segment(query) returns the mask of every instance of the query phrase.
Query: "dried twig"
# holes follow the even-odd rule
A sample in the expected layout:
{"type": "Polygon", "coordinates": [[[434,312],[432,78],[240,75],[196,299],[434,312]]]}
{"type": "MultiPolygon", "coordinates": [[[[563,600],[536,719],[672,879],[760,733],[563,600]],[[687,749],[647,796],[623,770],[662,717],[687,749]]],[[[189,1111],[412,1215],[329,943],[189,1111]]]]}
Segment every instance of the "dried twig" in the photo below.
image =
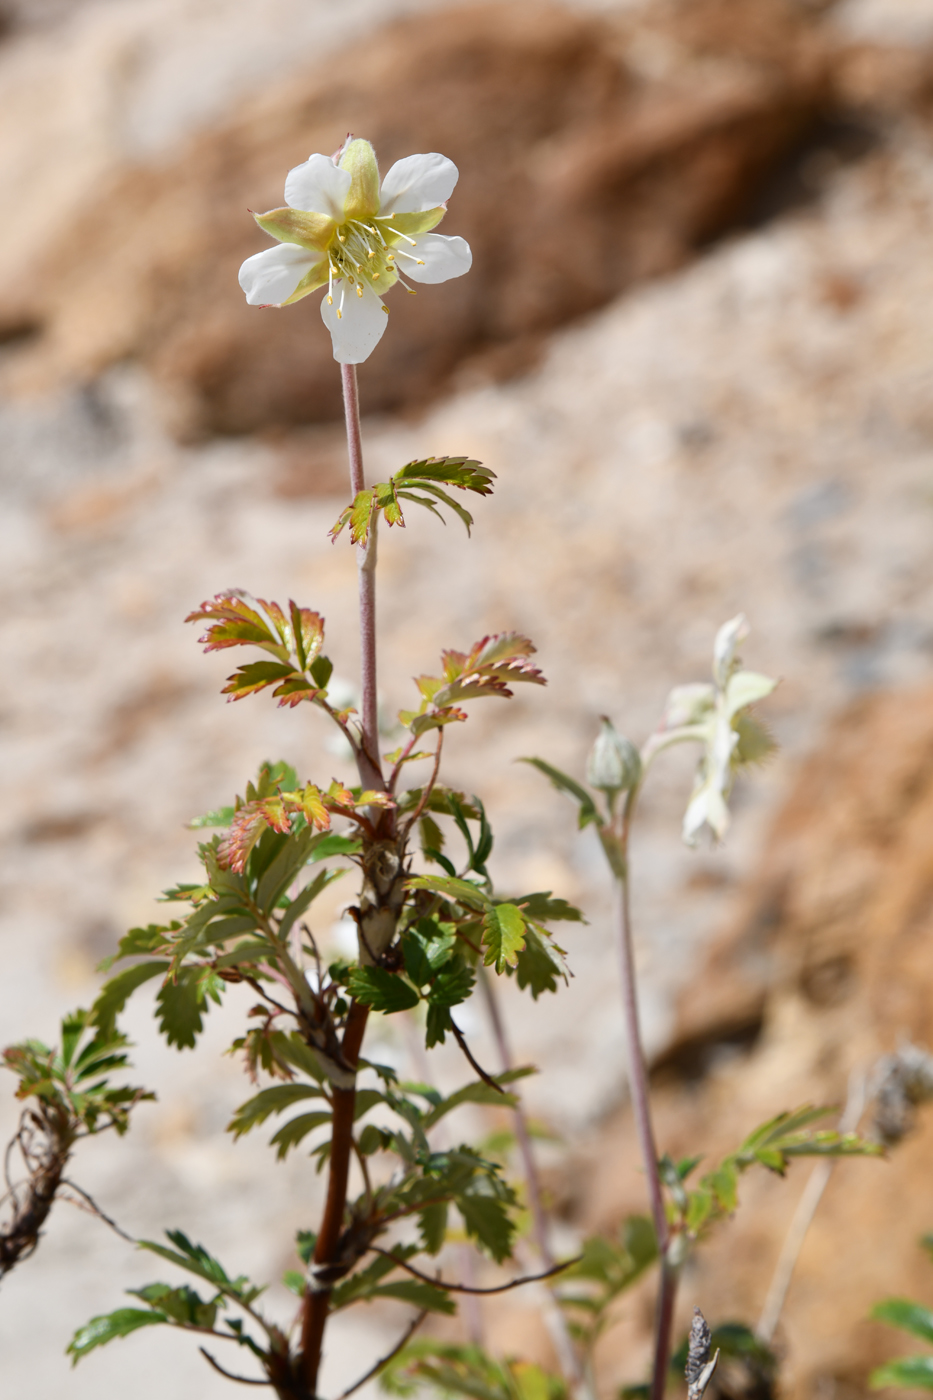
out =
{"type": "MultiPolygon", "coordinates": [[[[825,1158],[814,1167],[799,1200],[781,1250],[755,1332],[757,1337],[767,1344],[772,1340],[784,1305],[796,1264],[807,1234],[835,1165],[835,1159],[825,1158]]],[[[864,1072],[853,1072],[850,1080],[847,1101],[838,1126],[841,1133],[856,1131],[865,1106],[866,1084],[864,1072]]]]}
{"type": "Polygon", "coordinates": [[[689,1337],[688,1355],[685,1367],[685,1375],[688,1385],[688,1400],[701,1400],[715,1371],[720,1353],[719,1348],[710,1360],[711,1331],[699,1307],[695,1307],[689,1337]]]}
{"type": "Polygon", "coordinates": [[[82,1200],[75,1200],[65,1194],[62,1199],[91,1214],[98,1218],[106,1224],[125,1240],[135,1245],[137,1240],[125,1231],[110,1217],[102,1210],[88,1193],[69,1179],[62,1177],[60,1183],[60,1187],[66,1187],[77,1194],[82,1200]]]}

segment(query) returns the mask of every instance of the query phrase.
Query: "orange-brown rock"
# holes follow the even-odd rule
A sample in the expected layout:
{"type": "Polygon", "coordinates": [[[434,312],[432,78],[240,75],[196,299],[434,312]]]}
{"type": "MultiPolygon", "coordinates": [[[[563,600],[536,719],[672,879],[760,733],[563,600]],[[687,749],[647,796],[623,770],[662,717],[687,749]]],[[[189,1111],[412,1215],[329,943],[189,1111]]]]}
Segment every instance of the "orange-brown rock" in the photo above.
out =
{"type": "MultiPolygon", "coordinates": [[[[338,412],[338,382],[314,297],[287,312],[246,308],[235,281],[239,261],[266,245],[245,211],[279,205],[285,171],[315,150],[331,151],[351,128],[373,140],[385,165],[412,151],[435,148],[452,156],[463,174],[443,231],[465,235],[475,250],[472,275],[424,292],[416,301],[392,292],[392,332],[362,371],[364,408],[379,411],[419,403],[438,389],[465,356],[485,356],[493,371],[511,373],[529,363],[542,332],[603,304],[636,279],[670,269],[746,211],[761,178],[797,139],[826,98],[824,51],[811,17],[784,0],[683,0],[657,7],[626,27],[536,4],[469,8],[420,16],[358,43],[325,68],[294,76],[162,164],[125,172],[61,229],[32,292],[32,315],[45,332],[18,354],[11,383],[37,386],[62,376],[86,379],[125,357],[143,361],[169,390],[183,432],[224,432],[324,420],[338,412]]],[[[20,288],[14,320],[27,324],[20,288]]]]}
{"type": "MultiPolygon", "coordinates": [[[[711,1164],[771,1114],[809,1102],[831,1104],[845,1102],[851,1074],[865,1070],[905,1038],[933,1046],[933,688],[863,697],[828,730],[822,750],[807,762],[772,831],[764,864],[750,884],[741,916],[712,949],[683,999],[677,1041],[656,1071],[658,1145],[675,1156],[702,1151],[711,1164]],[[759,1026],[752,1049],[737,1051],[734,1041],[759,1026]]],[[[923,1349],[866,1317],[873,1302],[895,1293],[933,1302],[933,1267],[916,1243],[933,1225],[929,1162],[933,1146],[933,1111],[920,1109],[916,1130],[883,1161],[857,1160],[837,1165],[801,1254],[776,1339],[783,1362],[783,1394],[796,1397],[866,1393],[869,1369],[891,1355],[923,1349]]],[[[794,1207],[811,1167],[796,1163],[785,1182],[762,1171],[744,1176],[737,1219],[720,1226],[685,1274],[679,1322],[684,1329],[696,1302],[714,1323],[734,1318],[755,1325],[794,1207]]],[[[609,1229],[623,1214],[644,1209],[643,1189],[628,1113],[620,1112],[600,1139],[578,1215],[587,1228],[609,1229]]],[[[649,1300],[645,1291],[620,1310],[621,1326],[603,1342],[600,1367],[606,1381],[638,1380],[637,1363],[645,1353],[649,1300]]]]}

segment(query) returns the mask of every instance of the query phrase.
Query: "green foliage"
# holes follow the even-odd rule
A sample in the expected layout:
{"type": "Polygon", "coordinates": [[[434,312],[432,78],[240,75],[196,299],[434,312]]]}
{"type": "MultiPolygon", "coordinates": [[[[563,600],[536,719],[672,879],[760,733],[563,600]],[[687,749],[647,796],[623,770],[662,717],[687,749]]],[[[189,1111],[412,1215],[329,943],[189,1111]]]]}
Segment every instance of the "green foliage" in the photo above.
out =
{"type": "Polygon", "coordinates": [[[332,539],[336,539],[349,523],[351,543],[365,545],[380,513],[384,514],[387,524],[405,527],[401,501],[408,500],[425,507],[443,521],[443,517],[437,509],[437,502],[445,504],[463,521],[469,533],[474,520],[467,510],[444,490],[441,483],[484,496],[491,494],[495,474],[478,462],[462,457],[443,457],[410,462],[388,481],[359,492],[352,503],[346,507],[329,533],[332,539]]]}
{"type": "Polygon", "coordinates": [[[37,1040],[30,1040],[5,1048],[2,1057],[3,1065],[18,1076],[17,1098],[35,1098],[44,1112],[55,1117],[58,1136],[65,1148],[77,1138],[91,1135],[112,1127],[121,1135],[128,1129],[130,1112],[136,1103],[156,1097],[140,1088],[111,1084],[111,1074],[128,1068],[127,1037],[113,1029],[105,1031],[94,1026],[89,1011],[79,1010],[64,1016],[61,1025],[61,1048],[50,1047],[37,1040]]]}
{"type": "Polygon", "coordinates": [[[468,700],[490,696],[511,697],[514,692],[508,687],[518,681],[546,685],[543,675],[527,658],[535,653],[535,648],[527,638],[516,632],[483,637],[468,653],[449,650],[442,653],[443,674],[439,677],[421,676],[415,681],[423,698],[419,709],[399,712],[399,722],[415,736],[467,717],[458,705],[468,700]]]}
{"type": "Polygon", "coordinates": [[[530,1363],[513,1360],[501,1361],[495,1359],[478,1346],[438,1342],[431,1338],[409,1343],[389,1364],[380,1377],[381,1386],[390,1394],[407,1397],[426,1387],[445,1396],[462,1395],[474,1400],[566,1400],[568,1392],[564,1381],[530,1363]]]}
{"type": "Polygon", "coordinates": [[[265,1289],[253,1285],[244,1274],[232,1279],[217,1259],[209,1254],[202,1246],[193,1244],[182,1231],[171,1230],[165,1232],[167,1238],[175,1248],[171,1249],[159,1243],[142,1240],[138,1242],[140,1248],[156,1254],[183,1269],[212,1284],[218,1293],[248,1308],[265,1289]]]}
{"type": "MultiPolygon", "coordinates": [[[[878,1303],[871,1309],[870,1316],[875,1320],[896,1328],[929,1344],[933,1344],[933,1310],[921,1303],[903,1298],[889,1298],[878,1303]]],[[[915,1355],[896,1358],[871,1372],[869,1383],[872,1388],[909,1388],[933,1389],[933,1356],[915,1355]]],[[[933,1236],[925,1235],[920,1244],[929,1252],[933,1252],[933,1236]]]]}
{"type": "Polygon", "coordinates": [[[894,1388],[917,1389],[933,1389],[933,1356],[910,1356],[896,1359],[872,1370],[869,1377],[869,1384],[873,1389],[894,1388]]]}
{"type": "Polygon", "coordinates": [[[239,1306],[258,1321],[263,1321],[251,1306],[263,1290],[251,1284],[245,1276],[231,1278],[218,1260],[180,1231],[169,1231],[165,1234],[175,1249],[150,1241],[138,1241],[139,1247],[156,1254],[210,1284],[214,1290],[212,1298],[204,1299],[190,1286],[173,1287],[159,1282],[126,1291],[147,1304],[147,1309],[123,1308],[93,1318],[76,1332],[67,1349],[73,1364],[96,1348],[145,1326],[163,1324],[235,1340],[263,1358],[266,1354],[244,1330],[240,1320],[224,1319],[226,1331],[217,1331],[218,1314],[229,1302],[239,1306]]]}
{"type": "Polygon", "coordinates": [[[290,602],[287,613],[276,603],[254,598],[240,589],[216,595],[186,617],[187,622],[203,621],[208,624],[200,639],[206,652],[244,645],[257,646],[275,659],[243,664],[229,677],[223,692],[235,701],[270,687],[281,705],[293,706],[303,700],[315,701],[324,698],[326,686],[315,679],[311,669],[320,656],[324,635],[324,622],[319,614],[290,602]]]}
{"type": "Polygon", "coordinates": [[[484,961],[486,965],[494,965],[497,972],[501,974],[508,968],[516,968],[519,954],[525,947],[525,922],[519,909],[513,904],[503,903],[486,910],[483,921],[483,942],[485,949],[484,961]]]}
{"type": "Polygon", "coordinates": [[[412,1009],[420,1000],[419,993],[403,979],[377,966],[360,966],[350,973],[349,989],[354,998],[376,1010],[387,1014],[412,1009]]]}
{"type": "Polygon", "coordinates": [[[610,1321],[610,1308],[617,1297],[633,1285],[659,1256],[653,1223],[645,1217],[635,1216],[624,1221],[615,1240],[595,1235],[584,1242],[581,1258],[561,1274],[556,1296],[567,1313],[571,1332],[589,1351],[610,1321]]]}
{"type": "Polygon", "coordinates": [[[286,1083],[267,1088],[240,1106],[227,1126],[229,1131],[237,1138],[252,1130],[256,1126],[264,1122],[271,1114],[279,1114],[304,1099],[323,1097],[323,1091],[319,1086],[299,1083],[286,1083]]]}
{"type": "MultiPolygon", "coordinates": [[[[335,782],[323,793],[309,784],[302,791],[282,792],[283,783],[296,783],[294,771],[284,764],[264,764],[236,804],[226,836],[216,836],[198,848],[206,876],[203,884],[178,887],[168,893],[174,904],[188,903],[188,914],[169,923],[130,930],[107,965],[127,958],[142,959],[119,971],[104,984],[90,1015],[102,1034],[112,1034],[119,1014],[136,988],[157,977],[163,981],[157,997],[157,1021],[169,1044],[181,1049],[194,1047],[210,1003],[220,1003],[226,982],[287,978],[298,1005],[310,1011],[312,993],[289,948],[289,936],[322,892],[344,869],[321,868],[303,885],[295,889],[305,868],[335,857],[354,856],[360,842],[325,828],[315,829],[317,796],[327,825],[334,810],[352,818],[369,800],[386,803],[387,797],[349,789],[335,782]]],[[[255,1063],[273,1071],[275,1058],[268,1046],[251,1045],[255,1063]]]]}
{"type": "Polygon", "coordinates": [[[910,1300],[899,1298],[890,1298],[874,1306],[870,1314],[873,1319],[905,1331],[926,1342],[933,1344],[933,1311],[921,1304],[910,1300]]]}
{"type": "Polygon", "coordinates": [[[108,1343],[116,1338],[126,1336],[144,1326],[168,1323],[170,1319],[168,1314],[155,1307],[146,1310],[131,1308],[121,1308],[109,1314],[97,1316],[76,1331],[65,1353],[72,1356],[72,1366],[97,1347],[108,1343]]]}
{"type": "Polygon", "coordinates": [[[700,1160],[694,1157],[676,1165],[667,1156],[660,1161],[661,1176],[668,1188],[681,1226],[691,1238],[697,1239],[711,1224],[734,1211],[738,1202],[738,1180],[743,1172],[757,1163],[783,1177],[792,1158],[799,1157],[877,1156],[883,1154],[883,1148],[852,1133],[841,1134],[834,1130],[814,1130],[811,1125],[833,1113],[831,1108],[807,1106],[778,1115],[753,1131],[735,1153],[729,1155],[712,1171],[703,1176],[697,1188],[688,1191],[685,1182],[700,1160]]]}

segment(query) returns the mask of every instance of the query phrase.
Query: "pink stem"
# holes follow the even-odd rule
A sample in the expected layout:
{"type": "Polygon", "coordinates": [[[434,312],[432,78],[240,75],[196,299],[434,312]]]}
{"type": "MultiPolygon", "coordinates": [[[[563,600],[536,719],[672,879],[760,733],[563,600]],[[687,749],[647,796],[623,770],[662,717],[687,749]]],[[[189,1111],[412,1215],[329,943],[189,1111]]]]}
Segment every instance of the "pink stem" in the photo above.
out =
{"type": "MultiPolygon", "coordinates": [[[[358,550],[359,603],[361,654],[361,693],[362,750],[358,758],[360,777],[365,786],[380,790],[385,788],[379,756],[377,705],[376,627],[375,574],[377,551],[376,520],[374,516],[367,543],[358,550]]],[[[341,369],[351,484],[354,497],[365,488],[356,366],[343,364],[341,369]]]]}
{"type": "Polygon", "coordinates": [[[651,1114],[648,1077],[642,1046],[630,907],[628,871],[628,838],[634,794],[630,792],[623,817],[620,841],[626,874],[618,880],[618,923],[624,1028],[633,1114],[647,1181],[650,1204],[661,1262],[661,1281],[658,1302],[651,1400],[663,1400],[668,1373],[671,1330],[678,1275],[668,1258],[671,1239],[658,1163],[658,1156],[651,1114]]]}

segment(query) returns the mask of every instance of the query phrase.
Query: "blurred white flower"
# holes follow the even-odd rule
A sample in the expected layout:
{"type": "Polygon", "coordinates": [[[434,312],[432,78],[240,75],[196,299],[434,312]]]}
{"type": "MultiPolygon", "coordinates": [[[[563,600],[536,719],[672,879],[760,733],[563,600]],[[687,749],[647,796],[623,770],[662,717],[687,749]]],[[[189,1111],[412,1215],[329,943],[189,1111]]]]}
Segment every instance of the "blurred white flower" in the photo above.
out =
{"type": "Polygon", "coordinates": [[[289,172],[285,186],[285,207],[254,216],[260,227],[279,241],[278,245],[250,257],[240,267],[239,280],[250,305],[287,306],[326,284],[327,292],[321,304],[322,317],[332,336],[335,360],[350,365],[367,359],[385,332],[389,312],[380,297],[397,282],[440,283],[468,272],[473,258],[468,244],[461,237],[447,237],[429,232],[445,217],[446,203],[459,177],[455,164],[437,153],[412,155],[393,164],[381,184],[375,154],[368,141],[349,139],[334,158],[317,153],[289,172]]]}
{"type": "Polygon", "coordinates": [[[730,821],[727,802],[738,768],[764,760],[775,746],[767,728],[748,712],[748,708],[771,693],[777,682],[762,674],[741,670],[736,650],[749,631],[744,616],[740,614],[720,628],[715,640],[713,662],[714,684],[702,683],[678,687],[671,692],[665,714],[663,745],[693,739],[702,742],[703,750],[691,799],[684,818],[683,839],[694,846],[704,824],[708,825],[716,838],[722,840],[730,821]]]}

